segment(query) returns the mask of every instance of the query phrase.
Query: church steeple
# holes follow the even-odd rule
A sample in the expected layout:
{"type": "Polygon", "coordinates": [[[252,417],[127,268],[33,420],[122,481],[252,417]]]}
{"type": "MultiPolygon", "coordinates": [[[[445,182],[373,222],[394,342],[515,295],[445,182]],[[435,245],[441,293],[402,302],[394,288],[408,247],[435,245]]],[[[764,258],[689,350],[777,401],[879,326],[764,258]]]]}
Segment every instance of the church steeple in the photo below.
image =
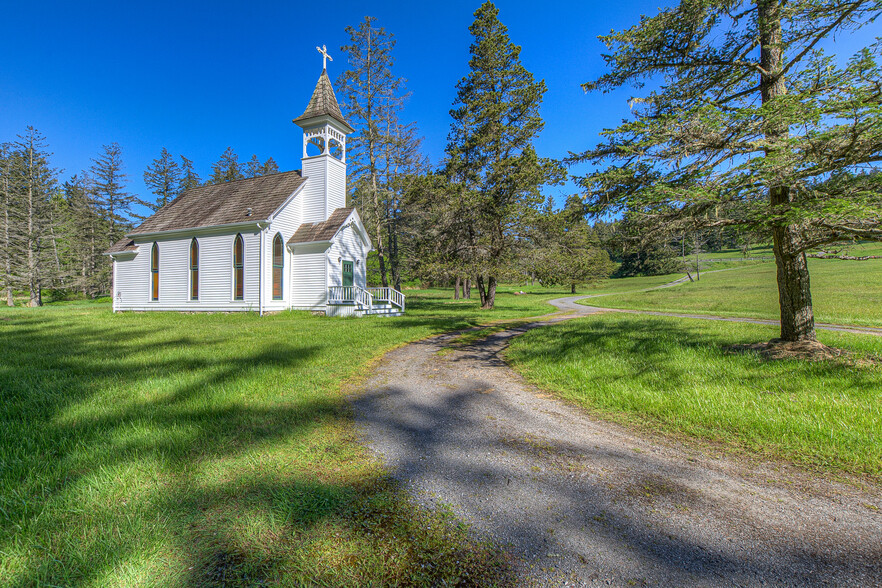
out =
{"type": "Polygon", "coordinates": [[[316,48],[323,56],[323,69],[308,105],[302,115],[292,121],[303,129],[303,149],[302,162],[303,174],[309,178],[303,200],[303,222],[318,222],[326,220],[334,210],[345,206],[346,198],[346,135],[355,131],[343,117],[327,72],[327,60],[332,60],[327,53],[326,47],[316,48]],[[307,149],[311,145],[318,148],[319,154],[310,156],[307,149]]]}
{"type": "Polygon", "coordinates": [[[353,132],[353,130],[343,117],[340,109],[326,69],[323,69],[310,100],[303,114],[292,121],[302,128],[309,126],[309,122],[313,119],[324,116],[329,116],[339,123],[344,126],[347,134],[353,132]]]}

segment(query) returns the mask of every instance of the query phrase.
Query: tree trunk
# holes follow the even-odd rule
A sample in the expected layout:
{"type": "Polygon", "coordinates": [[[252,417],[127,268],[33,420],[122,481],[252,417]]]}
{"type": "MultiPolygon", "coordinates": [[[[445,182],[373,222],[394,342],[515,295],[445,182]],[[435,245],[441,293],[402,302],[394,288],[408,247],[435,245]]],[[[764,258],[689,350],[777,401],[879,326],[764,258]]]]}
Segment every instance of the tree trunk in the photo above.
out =
{"type": "Polygon", "coordinates": [[[471,282],[470,278],[466,277],[465,280],[463,287],[463,293],[465,298],[467,299],[471,299],[471,282]]]}
{"type": "Polygon", "coordinates": [[[5,181],[5,193],[6,201],[4,204],[4,239],[5,249],[4,253],[5,259],[5,283],[7,292],[6,299],[6,304],[10,307],[14,306],[12,268],[11,263],[10,242],[9,226],[10,228],[8,193],[8,181],[5,181]]]}
{"type": "Polygon", "coordinates": [[[576,294],[576,285],[577,284],[573,283],[571,285],[571,294],[576,294]]]}
{"type": "Polygon", "coordinates": [[[495,302],[495,297],[497,282],[495,277],[490,276],[485,288],[483,275],[480,274],[476,276],[476,283],[479,293],[481,305],[481,309],[488,310],[492,310],[495,302]]]}
{"type": "MultiPolygon", "coordinates": [[[[805,254],[800,248],[799,226],[778,220],[773,226],[774,251],[776,260],[781,328],[780,337],[786,341],[816,341],[808,268],[805,254]]],[[[787,93],[783,66],[781,0],[761,0],[758,4],[758,19],[760,27],[761,66],[766,73],[761,74],[760,85],[762,103],[765,104],[787,93]]],[[[772,185],[768,187],[771,213],[777,215],[788,211],[791,200],[791,191],[788,185],[772,185]]],[[[768,121],[764,122],[764,133],[770,146],[766,148],[766,156],[773,155],[778,148],[775,144],[788,137],[788,126],[786,121],[768,121]]]]}
{"type": "Polygon", "coordinates": [[[791,233],[795,231],[793,224],[774,227],[774,248],[777,270],[777,281],[779,293],[779,304],[781,315],[781,329],[780,338],[786,341],[816,340],[810,288],[810,281],[805,252],[794,250],[793,245],[797,240],[791,233]]]}
{"type": "Polygon", "coordinates": [[[37,237],[35,196],[33,182],[34,166],[33,147],[28,148],[28,161],[27,224],[27,279],[29,294],[28,307],[42,306],[40,287],[38,280],[38,262],[37,255],[39,246],[37,237]]]}
{"type": "Polygon", "coordinates": [[[454,293],[453,297],[455,301],[460,299],[460,284],[461,278],[457,275],[455,279],[454,289],[454,293]]]}
{"type": "Polygon", "coordinates": [[[494,308],[497,283],[496,277],[490,275],[488,282],[488,288],[486,300],[484,304],[482,304],[482,308],[490,310],[494,308]]]}

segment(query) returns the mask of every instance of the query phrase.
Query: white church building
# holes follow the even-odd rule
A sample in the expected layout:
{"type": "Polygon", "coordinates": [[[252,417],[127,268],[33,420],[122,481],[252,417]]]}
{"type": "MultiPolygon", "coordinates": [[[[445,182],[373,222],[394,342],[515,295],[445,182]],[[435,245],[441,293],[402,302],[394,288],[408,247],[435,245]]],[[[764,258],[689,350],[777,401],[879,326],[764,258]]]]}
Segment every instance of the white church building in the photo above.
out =
{"type": "Polygon", "coordinates": [[[346,207],[346,135],[354,132],[342,115],[325,68],[306,109],[294,122],[303,130],[303,169],[189,189],[151,216],[108,251],[113,267],[113,311],[252,311],[262,313],[294,309],[321,311],[330,316],[404,313],[404,295],[391,288],[368,288],[366,284],[366,257],[373,247],[356,209],[346,207]],[[309,146],[319,152],[308,156],[309,146]]]}

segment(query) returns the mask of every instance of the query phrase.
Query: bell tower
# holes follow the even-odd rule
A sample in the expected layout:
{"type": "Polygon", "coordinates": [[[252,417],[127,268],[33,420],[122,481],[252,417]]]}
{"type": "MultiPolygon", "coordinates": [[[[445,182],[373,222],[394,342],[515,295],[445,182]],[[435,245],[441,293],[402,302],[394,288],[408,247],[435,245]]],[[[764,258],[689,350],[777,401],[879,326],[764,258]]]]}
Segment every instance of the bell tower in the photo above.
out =
{"type": "Polygon", "coordinates": [[[343,118],[326,69],[327,61],[333,59],[327,54],[326,47],[316,48],[323,55],[323,69],[307,108],[301,116],[293,120],[303,131],[302,173],[308,180],[304,190],[301,208],[301,222],[315,223],[326,220],[336,208],[346,207],[346,136],[355,130],[343,118]]]}

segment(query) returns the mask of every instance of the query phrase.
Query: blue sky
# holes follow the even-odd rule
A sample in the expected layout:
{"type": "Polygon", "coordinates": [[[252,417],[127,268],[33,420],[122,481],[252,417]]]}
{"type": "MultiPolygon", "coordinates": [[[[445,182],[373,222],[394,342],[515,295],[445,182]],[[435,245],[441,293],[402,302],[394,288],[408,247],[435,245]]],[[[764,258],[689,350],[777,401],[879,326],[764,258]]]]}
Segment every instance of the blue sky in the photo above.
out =
{"type": "MultiPolygon", "coordinates": [[[[443,154],[456,83],[467,71],[470,22],[480,1],[412,2],[302,2],[241,1],[132,3],[83,0],[79,2],[6,2],[0,28],[5,50],[0,69],[0,141],[11,141],[30,124],[45,134],[63,179],[88,167],[103,145],[116,141],[122,146],[130,191],[149,198],[141,173],[163,147],[193,159],[203,179],[228,145],[234,148],[243,162],[256,153],[262,161],[271,155],[283,170],[300,168],[301,132],[291,121],[303,112],[321,70],[321,57],[314,48],[325,43],[334,61],[328,65],[332,81],[347,65],[338,48],[349,40],[343,29],[370,15],[397,37],[396,73],[406,78],[412,94],[404,119],[418,122],[426,154],[437,164],[443,154]]],[[[578,85],[603,73],[601,34],[633,25],[641,14],[656,14],[659,2],[557,1],[546,3],[500,0],[496,4],[513,41],[523,47],[521,58],[526,67],[549,86],[541,112],[547,124],[536,146],[541,156],[559,158],[595,145],[599,132],[628,116],[628,88],[607,95],[583,93],[578,85]]],[[[558,198],[574,190],[571,185],[549,191],[558,198]]]]}

